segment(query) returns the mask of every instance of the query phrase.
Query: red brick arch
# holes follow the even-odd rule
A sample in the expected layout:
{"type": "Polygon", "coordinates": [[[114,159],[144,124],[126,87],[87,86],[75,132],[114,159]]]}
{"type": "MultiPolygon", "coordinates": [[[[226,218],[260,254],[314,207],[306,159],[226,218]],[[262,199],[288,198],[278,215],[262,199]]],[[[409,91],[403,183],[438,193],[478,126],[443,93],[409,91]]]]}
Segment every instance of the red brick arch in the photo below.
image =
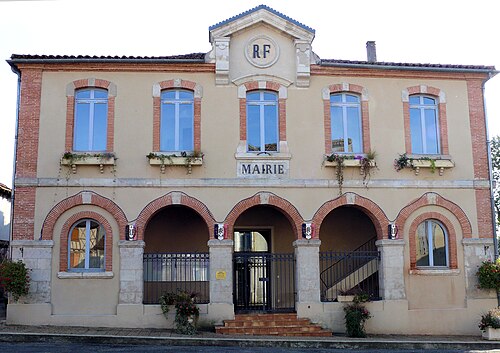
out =
{"type": "Polygon", "coordinates": [[[417,268],[416,263],[416,241],[415,236],[418,226],[423,222],[428,219],[433,219],[437,220],[442,223],[446,230],[448,237],[448,242],[449,268],[454,269],[458,268],[457,257],[457,253],[456,232],[451,222],[448,218],[441,214],[437,212],[428,212],[418,216],[410,225],[409,236],[410,258],[410,268],[413,269],[417,268]]]}
{"type": "Polygon", "coordinates": [[[296,208],[288,201],[272,193],[264,192],[260,192],[250,197],[240,201],[233,208],[226,217],[224,222],[227,226],[228,231],[226,237],[232,240],[234,231],[234,225],[239,216],[252,207],[262,205],[268,205],[277,209],[283,213],[291,223],[297,239],[301,239],[301,230],[303,219],[296,208]]]}
{"type": "Polygon", "coordinates": [[[181,205],[192,209],[198,213],[203,219],[208,227],[209,235],[209,240],[215,223],[216,223],[214,218],[207,206],[197,199],[180,192],[171,192],[150,202],[140,213],[135,223],[138,234],[138,240],[144,240],[145,227],[151,218],[160,210],[165,207],[173,205],[181,205]]]}
{"type": "Polygon", "coordinates": [[[376,230],[377,235],[377,239],[383,239],[384,235],[384,232],[389,224],[389,220],[381,208],[374,202],[355,193],[347,193],[333,200],[324,203],[316,212],[312,221],[315,226],[314,238],[319,238],[320,229],[322,223],[328,214],[335,209],[342,206],[353,206],[363,211],[371,220],[376,230]]]}
{"type": "Polygon", "coordinates": [[[93,219],[102,225],[105,231],[105,271],[112,271],[112,255],[113,237],[112,228],[106,218],[96,212],[88,211],[82,211],[84,212],[79,212],[70,217],[64,224],[60,236],[60,271],[64,272],[68,270],[68,243],[69,231],[74,224],[83,219],[93,219]]]}
{"type": "Polygon", "coordinates": [[[454,214],[461,226],[463,238],[472,238],[472,228],[469,219],[463,210],[456,204],[435,193],[430,192],[424,194],[419,198],[411,202],[399,212],[395,222],[401,234],[404,234],[403,231],[406,222],[410,215],[418,209],[425,206],[438,206],[443,208],[454,214]]]}
{"type": "Polygon", "coordinates": [[[54,226],[61,215],[65,212],[77,206],[84,205],[90,205],[99,207],[110,213],[118,224],[119,228],[119,240],[125,240],[125,228],[127,224],[127,219],[122,209],[115,203],[111,200],[93,192],[89,191],[83,191],[79,193],[63,200],[52,208],[46,217],[43,223],[41,235],[43,240],[48,240],[53,239],[54,226]]]}

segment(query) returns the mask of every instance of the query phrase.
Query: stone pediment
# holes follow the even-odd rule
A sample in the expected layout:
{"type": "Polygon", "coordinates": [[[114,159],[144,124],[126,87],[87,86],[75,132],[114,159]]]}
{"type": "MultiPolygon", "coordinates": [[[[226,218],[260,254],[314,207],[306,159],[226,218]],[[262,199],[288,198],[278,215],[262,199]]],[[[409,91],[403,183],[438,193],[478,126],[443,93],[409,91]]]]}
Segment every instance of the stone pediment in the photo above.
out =
{"type": "Polygon", "coordinates": [[[311,44],[315,35],[315,30],[264,5],[261,5],[209,27],[210,41],[213,49],[206,57],[207,62],[215,63],[216,69],[216,85],[225,85],[239,81],[244,77],[248,77],[260,75],[274,76],[293,83],[299,87],[309,87],[310,63],[315,63],[317,56],[311,51],[311,44]]]}

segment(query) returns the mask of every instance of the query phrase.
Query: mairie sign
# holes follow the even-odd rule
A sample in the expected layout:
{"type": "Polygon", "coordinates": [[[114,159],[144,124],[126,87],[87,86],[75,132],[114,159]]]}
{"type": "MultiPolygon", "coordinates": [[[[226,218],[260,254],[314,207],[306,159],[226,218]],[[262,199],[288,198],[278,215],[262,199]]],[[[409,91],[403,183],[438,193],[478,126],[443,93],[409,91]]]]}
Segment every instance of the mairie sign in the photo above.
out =
{"type": "Polygon", "coordinates": [[[238,177],[247,178],[289,178],[289,161],[281,161],[238,161],[237,168],[238,168],[237,173],[238,177]]]}

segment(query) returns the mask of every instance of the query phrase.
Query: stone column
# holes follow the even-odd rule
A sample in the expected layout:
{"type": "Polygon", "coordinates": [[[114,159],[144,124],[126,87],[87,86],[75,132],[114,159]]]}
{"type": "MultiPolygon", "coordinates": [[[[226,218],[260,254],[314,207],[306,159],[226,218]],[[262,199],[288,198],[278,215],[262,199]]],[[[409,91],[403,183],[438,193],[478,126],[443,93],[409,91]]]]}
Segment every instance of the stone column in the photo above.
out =
{"type": "Polygon", "coordinates": [[[381,260],[379,270],[379,283],[381,295],[384,300],[397,300],[406,299],[404,276],[404,251],[405,241],[402,239],[393,240],[387,239],[376,241],[376,245],[381,254],[381,260]]]}
{"type": "Polygon", "coordinates": [[[489,260],[494,261],[494,247],[492,238],[467,238],[462,240],[462,243],[464,247],[464,264],[466,288],[467,297],[472,298],[493,298],[497,296],[494,290],[477,289],[478,283],[476,272],[483,261],[489,260]]]}
{"type": "Polygon", "coordinates": [[[119,241],[120,263],[120,283],[119,304],[142,304],[143,300],[143,257],[145,242],[143,241],[119,241]]]}
{"type": "MultiPolygon", "coordinates": [[[[313,304],[314,305],[321,304],[320,295],[320,284],[319,249],[321,242],[319,239],[312,239],[308,240],[304,239],[300,239],[293,242],[295,250],[296,265],[295,284],[297,295],[296,299],[297,305],[297,311],[300,317],[302,316],[300,312],[305,305],[309,310],[313,304]]],[[[305,316],[309,316],[304,313],[302,314],[305,316]]]]}
{"type": "Polygon", "coordinates": [[[220,324],[225,319],[230,319],[234,318],[233,289],[233,250],[234,242],[230,239],[219,240],[215,239],[208,240],[210,259],[210,281],[209,285],[210,291],[210,303],[208,306],[208,320],[214,320],[216,324],[220,324]]]}
{"type": "Polygon", "coordinates": [[[21,298],[20,302],[32,304],[37,303],[50,303],[51,297],[51,279],[52,249],[55,243],[51,240],[42,240],[38,241],[30,240],[11,240],[12,254],[12,261],[22,260],[30,271],[30,287],[28,296],[21,298]]]}

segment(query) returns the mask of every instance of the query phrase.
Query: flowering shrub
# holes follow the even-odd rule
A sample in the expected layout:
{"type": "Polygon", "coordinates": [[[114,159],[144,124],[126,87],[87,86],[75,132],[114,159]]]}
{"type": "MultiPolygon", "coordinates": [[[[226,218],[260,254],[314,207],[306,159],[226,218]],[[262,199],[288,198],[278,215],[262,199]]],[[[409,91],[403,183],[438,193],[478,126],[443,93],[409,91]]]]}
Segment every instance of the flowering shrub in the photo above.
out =
{"type": "Polygon", "coordinates": [[[20,261],[14,262],[10,260],[4,260],[0,265],[0,286],[2,286],[6,292],[10,293],[15,301],[18,301],[20,297],[28,294],[30,278],[28,273],[28,269],[23,262],[20,261]]]}
{"type": "Polygon", "coordinates": [[[345,317],[346,330],[349,337],[366,337],[364,326],[365,321],[372,317],[370,313],[361,303],[368,301],[369,297],[362,294],[358,294],[354,296],[353,304],[349,304],[344,307],[345,317]]]}
{"type": "Polygon", "coordinates": [[[488,261],[484,261],[477,271],[478,280],[479,284],[479,288],[500,290],[500,258],[496,262],[488,261]]]}
{"type": "Polygon", "coordinates": [[[496,329],[500,328],[500,308],[496,308],[496,309],[491,310],[487,313],[482,315],[481,320],[478,326],[479,326],[480,330],[485,331],[487,327],[490,327],[496,329]]]}
{"type": "Polygon", "coordinates": [[[163,314],[167,316],[169,309],[168,305],[174,305],[176,309],[175,322],[176,326],[176,330],[178,333],[191,335],[197,333],[197,322],[199,315],[199,309],[194,302],[195,293],[190,293],[183,291],[176,293],[166,293],[160,297],[160,303],[163,314]]]}

